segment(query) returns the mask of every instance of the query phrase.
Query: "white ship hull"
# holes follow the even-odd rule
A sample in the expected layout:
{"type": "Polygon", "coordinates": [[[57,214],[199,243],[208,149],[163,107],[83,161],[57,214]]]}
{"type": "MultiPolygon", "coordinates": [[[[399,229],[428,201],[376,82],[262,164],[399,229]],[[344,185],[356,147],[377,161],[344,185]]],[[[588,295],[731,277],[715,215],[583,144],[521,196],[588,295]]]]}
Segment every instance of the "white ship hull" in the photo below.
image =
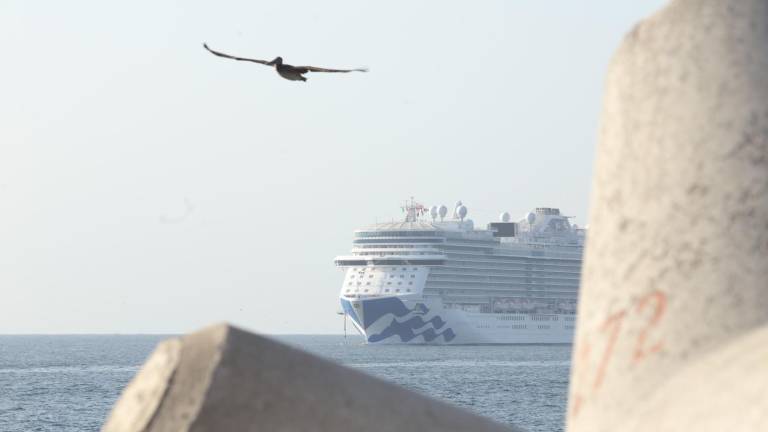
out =
{"type": "Polygon", "coordinates": [[[401,298],[403,297],[387,297],[360,299],[351,299],[341,298],[342,307],[354,325],[369,344],[565,344],[572,343],[575,314],[475,313],[457,309],[445,309],[440,299],[401,298]]]}

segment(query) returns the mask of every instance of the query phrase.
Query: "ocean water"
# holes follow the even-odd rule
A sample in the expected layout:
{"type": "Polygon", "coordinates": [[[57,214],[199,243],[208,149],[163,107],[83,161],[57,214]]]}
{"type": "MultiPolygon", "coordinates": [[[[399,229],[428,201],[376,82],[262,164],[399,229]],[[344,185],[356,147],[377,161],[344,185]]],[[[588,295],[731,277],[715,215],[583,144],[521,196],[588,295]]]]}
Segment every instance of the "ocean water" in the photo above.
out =
{"type": "MultiPolygon", "coordinates": [[[[562,431],[566,404],[571,349],[570,345],[431,346],[363,345],[359,337],[295,335],[276,337],[285,342],[428,395],[469,409],[503,423],[516,424],[530,431],[545,432],[562,431]]],[[[38,431],[97,431],[124,387],[163,336],[146,335],[74,336],[0,336],[0,432],[38,431]]]]}

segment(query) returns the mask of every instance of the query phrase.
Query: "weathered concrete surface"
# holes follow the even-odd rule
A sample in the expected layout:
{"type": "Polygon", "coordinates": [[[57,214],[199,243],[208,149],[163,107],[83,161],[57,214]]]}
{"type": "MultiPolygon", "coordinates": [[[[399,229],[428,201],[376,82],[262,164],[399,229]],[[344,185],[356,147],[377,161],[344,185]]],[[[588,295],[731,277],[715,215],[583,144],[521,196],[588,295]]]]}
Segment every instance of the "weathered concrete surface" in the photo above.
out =
{"type": "Polygon", "coordinates": [[[768,374],[765,370],[768,366],[768,325],[750,332],[721,348],[705,354],[665,382],[649,399],[641,402],[633,413],[621,427],[624,432],[659,431],[765,431],[768,424],[768,374]]]}
{"type": "Polygon", "coordinates": [[[458,408],[448,405],[260,336],[225,325],[217,325],[175,340],[162,342],[124,392],[103,428],[104,432],[179,431],[399,431],[507,431],[511,429],[458,408]]]}
{"type": "Polygon", "coordinates": [[[619,49],[609,69],[597,157],[569,401],[568,428],[570,432],[648,430],[768,430],[768,418],[756,408],[768,408],[765,390],[752,386],[766,381],[768,366],[765,357],[768,294],[768,0],[673,0],[665,9],[636,26],[619,49]],[[716,415],[727,416],[723,423],[711,423],[716,415]],[[751,414],[737,419],[740,410],[751,414]]]}

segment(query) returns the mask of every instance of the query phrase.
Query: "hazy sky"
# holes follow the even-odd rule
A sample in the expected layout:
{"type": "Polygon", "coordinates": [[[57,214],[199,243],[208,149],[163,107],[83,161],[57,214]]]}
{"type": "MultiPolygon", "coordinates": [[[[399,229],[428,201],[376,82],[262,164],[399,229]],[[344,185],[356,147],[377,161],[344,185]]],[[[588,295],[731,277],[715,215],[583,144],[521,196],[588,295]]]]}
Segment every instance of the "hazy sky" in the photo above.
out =
{"type": "Polygon", "coordinates": [[[347,1],[131,2],[3,0],[0,11],[0,333],[92,333],[183,332],[223,319],[265,333],[340,333],[343,321],[336,315],[342,272],[333,266],[333,256],[349,252],[353,229],[378,221],[401,218],[400,204],[411,195],[428,205],[463,201],[480,227],[507,210],[517,217],[535,206],[555,206],[585,224],[604,71],[613,50],[634,22],[658,8],[664,1],[347,1]],[[336,67],[371,67],[369,74],[310,74],[308,83],[284,81],[267,67],[217,58],[202,50],[203,41],[224,52],[267,59],[280,55],[289,63],[336,67]]]}

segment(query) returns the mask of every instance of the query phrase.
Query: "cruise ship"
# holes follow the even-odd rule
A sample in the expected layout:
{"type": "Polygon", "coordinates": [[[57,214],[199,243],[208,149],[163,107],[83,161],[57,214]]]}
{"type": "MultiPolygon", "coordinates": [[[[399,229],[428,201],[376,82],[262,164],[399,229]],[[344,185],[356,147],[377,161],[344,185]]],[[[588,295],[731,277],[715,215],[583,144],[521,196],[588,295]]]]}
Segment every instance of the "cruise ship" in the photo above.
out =
{"type": "Polygon", "coordinates": [[[449,217],[446,205],[427,207],[410,200],[403,206],[404,220],[378,224],[355,231],[351,254],[335,257],[335,263],[345,274],[340,296],[342,312],[369,344],[548,344],[571,343],[575,327],[581,264],[586,231],[574,224],[556,208],[538,208],[513,222],[509,213],[503,213],[498,222],[489,223],[485,229],[476,229],[472,220],[467,218],[468,208],[458,201],[449,217]]]}

